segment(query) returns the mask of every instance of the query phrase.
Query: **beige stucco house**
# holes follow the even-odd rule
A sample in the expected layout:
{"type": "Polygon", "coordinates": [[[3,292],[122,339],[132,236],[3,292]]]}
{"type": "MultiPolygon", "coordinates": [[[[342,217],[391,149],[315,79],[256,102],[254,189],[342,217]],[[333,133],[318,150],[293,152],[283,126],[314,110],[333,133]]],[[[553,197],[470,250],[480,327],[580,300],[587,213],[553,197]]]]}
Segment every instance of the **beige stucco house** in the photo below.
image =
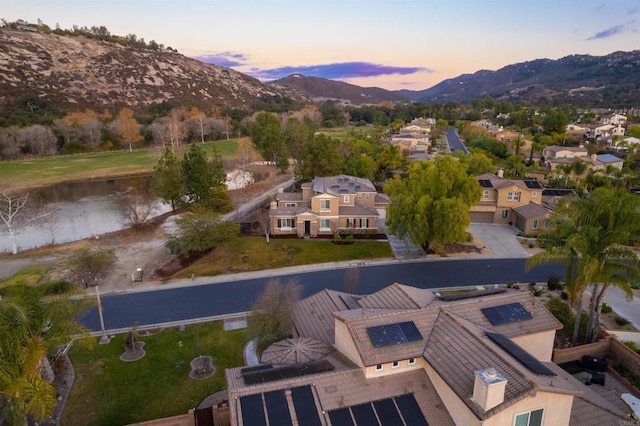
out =
{"type": "Polygon", "coordinates": [[[606,397],[589,390],[585,385],[551,362],[555,333],[562,326],[529,291],[494,289],[460,300],[448,300],[429,291],[395,283],[373,294],[362,296],[325,289],[298,302],[293,309],[294,339],[288,339],[289,363],[281,365],[268,364],[226,370],[231,421],[233,425],[437,425],[512,425],[547,426],[620,424],[629,418],[629,413],[606,397]],[[333,349],[328,355],[325,348],[333,349]]]}
{"type": "Polygon", "coordinates": [[[377,232],[379,219],[386,218],[386,211],[390,201],[389,197],[384,194],[377,192],[370,180],[344,175],[330,177],[317,177],[311,182],[301,184],[302,192],[292,193],[278,192],[275,201],[271,203],[269,213],[271,229],[271,234],[275,236],[290,235],[301,237],[307,236],[314,237],[325,235],[332,235],[339,231],[354,233],[361,232],[377,232]]]}

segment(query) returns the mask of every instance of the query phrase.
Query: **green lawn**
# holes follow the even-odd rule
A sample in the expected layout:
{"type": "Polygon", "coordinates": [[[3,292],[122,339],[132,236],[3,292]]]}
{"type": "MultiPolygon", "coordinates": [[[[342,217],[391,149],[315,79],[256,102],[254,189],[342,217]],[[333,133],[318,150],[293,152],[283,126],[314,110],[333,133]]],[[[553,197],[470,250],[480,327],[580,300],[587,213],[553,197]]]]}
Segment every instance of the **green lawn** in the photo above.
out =
{"type": "Polygon", "coordinates": [[[224,331],[222,321],[212,323],[188,325],[183,333],[177,328],[165,329],[159,334],[138,338],[145,342],[146,355],[142,359],[132,362],[121,361],[118,357],[122,354],[125,335],[117,335],[108,345],[98,345],[91,350],[73,346],[70,355],[75,371],[76,378],[60,423],[64,425],[123,425],[186,413],[191,408],[195,407],[207,396],[226,387],[224,369],[244,365],[242,352],[246,339],[244,330],[224,331]],[[211,378],[201,380],[189,379],[190,361],[200,355],[210,355],[217,370],[211,378]]]}
{"type": "MultiPolygon", "coordinates": [[[[64,181],[106,177],[122,175],[151,173],[162,152],[160,149],[143,149],[130,152],[126,151],[95,154],[40,158],[36,159],[2,162],[0,169],[0,186],[26,188],[34,186],[64,181]]],[[[215,146],[222,156],[235,156],[237,149],[237,140],[206,143],[204,145],[205,150],[209,155],[215,146]]],[[[181,157],[184,147],[175,154],[181,157]]]]}
{"type": "Polygon", "coordinates": [[[197,276],[209,276],[244,271],[253,271],[317,263],[392,257],[392,251],[387,241],[381,242],[376,241],[358,240],[352,245],[333,245],[331,240],[273,239],[267,245],[264,237],[240,237],[223,244],[185,269],[178,273],[177,277],[187,278],[193,274],[197,276]]]}

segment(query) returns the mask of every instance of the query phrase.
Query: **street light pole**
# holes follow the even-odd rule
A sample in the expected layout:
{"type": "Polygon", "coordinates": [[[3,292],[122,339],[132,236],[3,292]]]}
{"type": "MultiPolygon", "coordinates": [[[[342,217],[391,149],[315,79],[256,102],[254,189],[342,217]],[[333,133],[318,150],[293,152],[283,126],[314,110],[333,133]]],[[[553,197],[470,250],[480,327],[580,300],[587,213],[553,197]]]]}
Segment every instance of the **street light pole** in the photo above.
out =
{"type": "Polygon", "coordinates": [[[110,342],[110,340],[106,333],[105,327],[100,296],[99,289],[100,288],[96,285],[95,287],[96,291],[96,299],[97,297],[99,316],[102,333],[102,336],[100,340],[100,344],[106,344],[110,342]]]}

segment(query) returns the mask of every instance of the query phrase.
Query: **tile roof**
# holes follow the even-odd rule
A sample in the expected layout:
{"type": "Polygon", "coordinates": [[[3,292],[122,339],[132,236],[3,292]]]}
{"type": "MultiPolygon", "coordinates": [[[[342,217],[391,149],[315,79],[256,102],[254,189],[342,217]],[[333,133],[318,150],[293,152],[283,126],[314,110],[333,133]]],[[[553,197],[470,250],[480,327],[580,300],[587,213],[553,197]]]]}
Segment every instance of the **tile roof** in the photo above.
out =
{"type": "Polygon", "coordinates": [[[342,297],[351,297],[351,294],[325,289],[299,301],[295,306],[292,313],[292,318],[297,334],[303,337],[309,337],[332,346],[335,340],[335,324],[333,314],[334,312],[347,310],[350,308],[342,297]]]}
{"type": "Polygon", "coordinates": [[[551,213],[551,210],[539,204],[533,202],[529,202],[528,204],[521,206],[513,208],[513,209],[517,214],[526,219],[537,217],[549,214],[551,213]]]}
{"type": "MultiPolygon", "coordinates": [[[[377,378],[366,379],[361,370],[357,368],[350,368],[319,375],[301,377],[281,382],[271,382],[250,386],[229,386],[229,397],[232,419],[238,425],[251,426],[245,424],[242,420],[242,413],[239,406],[238,398],[270,391],[283,389],[287,390],[299,386],[310,385],[313,392],[315,405],[320,418],[325,420],[323,424],[328,424],[328,412],[336,409],[379,400],[401,395],[413,393],[422,413],[429,424],[447,426],[455,424],[433,384],[424,370],[418,370],[377,378]]],[[[226,370],[227,383],[234,383],[240,368],[226,370]]]]}
{"type": "Polygon", "coordinates": [[[416,309],[425,306],[434,299],[433,293],[428,290],[424,290],[402,285],[397,283],[392,284],[372,294],[362,297],[359,301],[360,306],[364,308],[381,309],[416,309]]]}
{"type": "Polygon", "coordinates": [[[405,359],[419,357],[422,353],[428,336],[439,313],[439,309],[423,309],[415,310],[394,312],[382,314],[373,313],[368,316],[352,318],[345,321],[347,327],[353,339],[360,358],[365,366],[370,366],[405,359]],[[413,321],[424,339],[411,342],[381,347],[375,347],[368,333],[366,328],[382,325],[413,321]]]}
{"type": "Polygon", "coordinates": [[[561,324],[544,306],[541,302],[527,291],[516,290],[496,295],[449,302],[436,301],[434,302],[453,315],[463,318],[480,327],[511,337],[551,330],[557,330],[562,328],[561,324]],[[493,325],[480,309],[508,304],[519,303],[534,317],[530,320],[520,321],[497,326],[493,325]]]}
{"type": "Polygon", "coordinates": [[[298,192],[284,192],[280,193],[276,193],[276,199],[279,201],[299,201],[299,202],[303,201],[302,197],[302,193],[298,192]]]}
{"type": "Polygon", "coordinates": [[[339,216],[357,215],[378,216],[378,213],[376,209],[371,207],[366,206],[359,204],[352,206],[339,206],[339,216]]]}

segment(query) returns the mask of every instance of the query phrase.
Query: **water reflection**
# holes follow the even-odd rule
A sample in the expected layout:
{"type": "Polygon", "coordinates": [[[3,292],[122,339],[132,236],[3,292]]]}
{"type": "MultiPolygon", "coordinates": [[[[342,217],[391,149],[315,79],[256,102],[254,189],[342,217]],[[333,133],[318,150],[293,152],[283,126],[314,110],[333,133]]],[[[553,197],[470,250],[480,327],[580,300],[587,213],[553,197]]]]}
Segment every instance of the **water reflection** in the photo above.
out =
{"type": "MultiPolygon", "coordinates": [[[[148,189],[150,184],[150,175],[131,178],[100,180],[57,184],[30,191],[30,197],[52,212],[37,224],[20,229],[17,240],[20,250],[38,247],[50,244],[56,244],[79,240],[125,228],[125,222],[122,215],[122,194],[131,190],[139,191],[148,189]]],[[[3,228],[0,232],[0,252],[11,252],[11,238],[3,228]]],[[[170,210],[170,206],[158,202],[152,216],[165,213],[170,210]]]]}

